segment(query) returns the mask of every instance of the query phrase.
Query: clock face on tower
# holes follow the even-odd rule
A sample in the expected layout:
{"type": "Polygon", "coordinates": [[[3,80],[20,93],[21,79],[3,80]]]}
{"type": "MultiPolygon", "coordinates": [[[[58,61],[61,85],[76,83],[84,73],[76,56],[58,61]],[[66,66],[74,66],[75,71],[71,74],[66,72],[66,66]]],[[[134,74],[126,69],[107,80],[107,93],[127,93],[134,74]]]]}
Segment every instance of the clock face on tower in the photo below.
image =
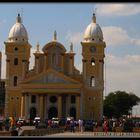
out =
{"type": "Polygon", "coordinates": [[[90,47],[90,50],[93,54],[96,50],[96,47],[95,46],[91,46],[93,47],[90,47]]]}

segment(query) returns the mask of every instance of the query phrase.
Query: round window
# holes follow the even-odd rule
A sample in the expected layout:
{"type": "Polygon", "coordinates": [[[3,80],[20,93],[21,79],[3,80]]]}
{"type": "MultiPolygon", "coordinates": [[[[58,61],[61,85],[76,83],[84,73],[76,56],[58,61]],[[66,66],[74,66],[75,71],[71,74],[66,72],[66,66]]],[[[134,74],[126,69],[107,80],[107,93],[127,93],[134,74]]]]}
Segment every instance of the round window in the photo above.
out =
{"type": "Polygon", "coordinates": [[[19,48],[15,47],[15,51],[18,51],[18,49],[19,48]]]}
{"type": "Polygon", "coordinates": [[[52,103],[56,103],[57,101],[57,97],[55,96],[51,96],[50,99],[51,104],[52,103]]]}

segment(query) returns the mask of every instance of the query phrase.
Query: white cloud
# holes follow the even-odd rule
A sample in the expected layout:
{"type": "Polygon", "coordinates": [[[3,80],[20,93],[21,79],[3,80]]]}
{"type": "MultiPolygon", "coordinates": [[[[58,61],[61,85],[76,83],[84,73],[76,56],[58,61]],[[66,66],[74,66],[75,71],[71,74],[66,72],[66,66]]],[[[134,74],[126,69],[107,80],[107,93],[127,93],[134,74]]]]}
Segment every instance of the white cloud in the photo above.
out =
{"type": "Polygon", "coordinates": [[[140,97],[140,92],[139,94],[140,86],[139,88],[140,78],[140,72],[139,74],[140,68],[140,56],[138,55],[127,55],[123,57],[119,57],[111,55],[107,54],[109,55],[106,55],[105,64],[106,64],[105,73],[105,87],[107,92],[105,93],[107,94],[112,91],[119,90],[123,90],[128,92],[132,92],[138,96],[140,97]]]}
{"type": "Polygon", "coordinates": [[[135,15],[140,13],[140,4],[136,3],[137,4],[132,4],[128,3],[122,4],[117,3],[115,4],[97,4],[96,6],[97,10],[97,14],[107,16],[113,16],[111,17],[118,16],[128,16],[135,15]]]}
{"type": "Polygon", "coordinates": [[[8,20],[4,19],[0,21],[0,25],[7,23],[7,21],[8,20]]]}
{"type": "Polygon", "coordinates": [[[106,27],[102,27],[103,34],[104,38],[105,41],[107,46],[110,47],[125,46],[132,45],[130,44],[135,45],[136,45],[140,46],[140,39],[138,38],[133,38],[128,35],[127,31],[121,28],[121,27],[112,26],[108,26],[106,27]]]}
{"type": "Polygon", "coordinates": [[[107,26],[109,27],[103,27],[102,29],[104,37],[105,43],[106,41],[107,46],[112,46],[125,45],[130,44],[130,40],[128,35],[126,31],[123,29],[119,27],[111,26],[107,26]]]}
{"type": "Polygon", "coordinates": [[[73,33],[69,31],[66,36],[66,40],[67,38],[68,42],[71,42],[75,45],[79,45],[80,43],[83,39],[83,33],[79,32],[73,32],[73,33]]]}
{"type": "Polygon", "coordinates": [[[135,44],[136,45],[140,46],[140,39],[131,39],[131,43],[135,44]]]}

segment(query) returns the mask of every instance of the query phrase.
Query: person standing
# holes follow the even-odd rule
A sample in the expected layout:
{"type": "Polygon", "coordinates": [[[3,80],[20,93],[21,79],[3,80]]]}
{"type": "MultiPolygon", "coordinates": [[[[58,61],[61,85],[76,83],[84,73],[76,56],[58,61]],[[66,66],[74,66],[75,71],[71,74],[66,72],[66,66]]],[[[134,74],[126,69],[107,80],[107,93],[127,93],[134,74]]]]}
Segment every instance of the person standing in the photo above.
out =
{"type": "Polygon", "coordinates": [[[79,119],[78,123],[79,121],[79,131],[83,133],[83,120],[79,119]]]}
{"type": "Polygon", "coordinates": [[[115,132],[116,132],[116,122],[114,120],[112,126],[112,131],[115,132]]]}
{"type": "Polygon", "coordinates": [[[75,132],[74,127],[75,129],[75,123],[73,119],[70,121],[71,132],[75,132]]]}
{"type": "Polygon", "coordinates": [[[107,119],[105,119],[103,124],[103,128],[104,132],[108,132],[109,130],[109,123],[107,119]]]}

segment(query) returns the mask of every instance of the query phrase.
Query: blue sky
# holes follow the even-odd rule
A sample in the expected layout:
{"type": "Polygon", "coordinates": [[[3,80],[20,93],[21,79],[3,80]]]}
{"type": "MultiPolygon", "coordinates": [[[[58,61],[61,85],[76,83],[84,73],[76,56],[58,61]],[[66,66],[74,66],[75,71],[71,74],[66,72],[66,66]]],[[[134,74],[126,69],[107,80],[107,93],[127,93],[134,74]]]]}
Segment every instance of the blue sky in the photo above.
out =
{"type": "MultiPolygon", "coordinates": [[[[122,90],[135,93],[136,95],[140,97],[140,85],[139,87],[140,79],[140,3],[77,3],[0,3],[0,49],[3,53],[2,62],[2,78],[6,77],[5,76],[5,60],[4,51],[5,47],[3,42],[7,40],[10,29],[15,24],[16,20],[17,14],[23,10],[23,23],[27,30],[29,38],[29,41],[32,46],[32,52],[34,52],[38,41],[42,50],[44,45],[52,40],[54,31],[57,30],[57,40],[64,45],[67,50],[69,51],[70,42],[73,42],[74,46],[74,50],[76,54],[75,59],[75,66],[81,70],[82,63],[81,48],[80,42],[83,40],[83,35],[86,28],[91,22],[93,12],[94,12],[97,7],[96,14],[97,22],[102,29],[104,37],[104,41],[106,42],[105,57],[105,88],[104,95],[107,95],[110,91],[122,90]]],[[[33,56],[31,53],[31,68],[33,64],[33,56]]]]}

